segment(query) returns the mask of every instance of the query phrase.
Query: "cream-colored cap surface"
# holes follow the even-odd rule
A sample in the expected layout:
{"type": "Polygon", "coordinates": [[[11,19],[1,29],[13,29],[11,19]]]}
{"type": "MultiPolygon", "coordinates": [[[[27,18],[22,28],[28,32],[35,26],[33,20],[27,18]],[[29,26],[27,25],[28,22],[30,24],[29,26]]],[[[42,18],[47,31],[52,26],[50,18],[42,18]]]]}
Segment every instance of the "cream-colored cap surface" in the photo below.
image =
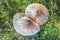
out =
{"type": "Polygon", "coordinates": [[[21,15],[21,13],[17,13],[14,17],[13,22],[14,29],[17,30],[15,31],[22,35],[26,36],[30,36],[36,34],[39,30],[40,29],[38,24],[37,24],[28,17],[27,16],[23,16],[23,14],[21,15]],[[17,14],[18,16],[16,16],[17,14]],[[19,16],[19,15],[20,15],[20,16],[19,16]]]}
{"type": "Polygon", "coordinates": [[[32,19],[36,19],[39,25],[43,25],[48,19],[49,15],[49,13],[47,9],[44,5],[40,4],[33,3],[33,4],[28,5],[25,11],[25,15],[31,17],[32,19]]]}

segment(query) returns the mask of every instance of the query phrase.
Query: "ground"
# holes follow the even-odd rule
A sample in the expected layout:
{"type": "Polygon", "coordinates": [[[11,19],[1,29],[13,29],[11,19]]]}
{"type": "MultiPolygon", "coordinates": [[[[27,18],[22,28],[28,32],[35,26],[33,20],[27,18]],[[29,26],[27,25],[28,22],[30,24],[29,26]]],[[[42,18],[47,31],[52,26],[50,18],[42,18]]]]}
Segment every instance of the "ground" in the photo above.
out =
{"type": "Polygon", "coordinates": [[[60,0],[0,0],[0,40],[60,40],[60,0]],[[49,18],[47,22],[43,25],[40,25],[40,31],[36,34],[28,37],[20,35],[20,34],[16,32],[13,26],[13,16],[18,12],[25,12],[25,10],[27,6],[28,5],[32,3],[38,3],[42,4],[46,6],[49,12],[49,18]]]}

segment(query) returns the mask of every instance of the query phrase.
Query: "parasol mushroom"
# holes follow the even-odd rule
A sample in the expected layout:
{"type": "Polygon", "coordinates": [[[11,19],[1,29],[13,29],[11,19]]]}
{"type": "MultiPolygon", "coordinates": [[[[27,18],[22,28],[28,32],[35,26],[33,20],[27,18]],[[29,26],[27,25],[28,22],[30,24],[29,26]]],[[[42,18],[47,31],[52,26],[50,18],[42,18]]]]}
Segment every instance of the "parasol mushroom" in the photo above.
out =
{"type": "Polygon", "coordinates": [[[36,34],[39,30],[39,25],[36,23],[30,18],[26,16],[22,13],[18,13],[14,15],[13,24],[16,31],[20,34],[26,36],[28,36],[36,34]]]}
{"type": "Polygon", "coordinates": [[[28,5],[25,11],[25,15],[31,18],[36,20],[36,21],[39,25],[43,25],[48,19],[49,15],[49,13],[47,9],[44,5],[40,4],[34,4],[36,3],[28,5]]]}
{"type": "Polygon", "coordinates": [[[36,34],[39,30],[39,28],[40,30],[39,25],[43,25],[48,19],[49,15],[49,13],[46,7],[41,4],[32,4],[28,5],[25,11],[25,15],[24,13],[18,13],[14,15],[13,22],[14,27],[17,32],[22,35],[26,36],[30,36],[36,34]]]}

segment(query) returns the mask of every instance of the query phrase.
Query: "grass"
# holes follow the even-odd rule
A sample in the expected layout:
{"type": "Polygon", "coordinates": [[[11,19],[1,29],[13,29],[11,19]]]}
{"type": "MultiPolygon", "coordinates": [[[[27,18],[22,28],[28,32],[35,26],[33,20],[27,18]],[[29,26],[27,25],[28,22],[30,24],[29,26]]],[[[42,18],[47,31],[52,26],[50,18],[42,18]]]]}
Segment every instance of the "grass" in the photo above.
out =
{"type": "Polygon", "coordinates": [[[34,38],[36,40],[60,40],[60,0],[0,0],[0,40],[32,40],[34,38]],[[25,10],[27,6],[28,5],[32,3],[39,3],[45,5],[49,11],[50,16],[49,17],[48,21],[43,25],[40,26],[40,32],[39,32],[36,34],[28,37],[24,36],[21,35],[17,33],[14,29],[12,21],[13,19],[14,14],[16,14],[18,12],[25,12],[25,10]]]}

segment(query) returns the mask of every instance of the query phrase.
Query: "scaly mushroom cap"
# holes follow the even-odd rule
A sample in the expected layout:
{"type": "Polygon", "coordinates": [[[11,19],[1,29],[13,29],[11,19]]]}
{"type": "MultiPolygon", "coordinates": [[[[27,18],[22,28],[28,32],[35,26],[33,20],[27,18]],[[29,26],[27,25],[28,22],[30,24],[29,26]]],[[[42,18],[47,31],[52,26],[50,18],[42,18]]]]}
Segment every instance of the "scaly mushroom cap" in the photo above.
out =
{"type": "Polygon", "coordinates": [[[36,23],[37,21],[39,25],[40,25],[44,24],[47,20],[49,16],[49,13],[46,7],[41,4],[32,4],[28,5],[25,11],[25,15],[32,18],[32,19],[36,19],[37,20],[36,23]]]}
{"type": "Polygon", "coordinates": [[[26,16],[23,16],[23,14],[20,13],[20,14],[19,13],[15,15],[13,20],[13,25],[14,25],[15,30],[20,34],[25,36],[30,36],[30,35],[36,34],[39,31],[39,25],[34,22],[33,20],[30,19],[29,17],[26,16]],[[20,15],[20,16],[19,15],[20,15]]]}

